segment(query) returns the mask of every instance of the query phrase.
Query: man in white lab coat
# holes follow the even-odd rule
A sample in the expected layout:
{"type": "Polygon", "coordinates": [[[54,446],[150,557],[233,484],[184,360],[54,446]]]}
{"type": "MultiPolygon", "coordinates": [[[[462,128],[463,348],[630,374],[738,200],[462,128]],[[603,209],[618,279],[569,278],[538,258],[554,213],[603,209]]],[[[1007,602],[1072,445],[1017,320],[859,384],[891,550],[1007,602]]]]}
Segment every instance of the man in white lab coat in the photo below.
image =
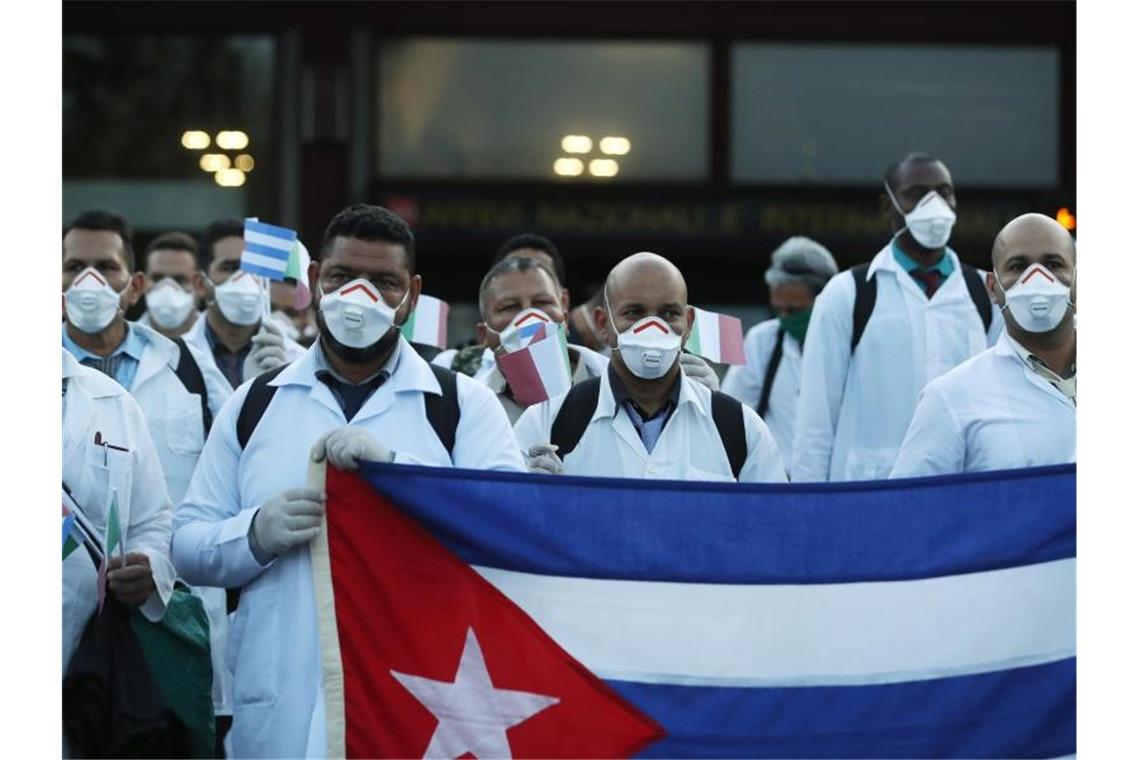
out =
{"type": "Polygon", "coordinates": [[[144,292],[147,310],[137,321],[154,329],[171,340],[182,336],[190,330],[200,316],[196,303],[206,294],[203,277],[198,267],[198,250],[196,241],[186,233],[170,232],[158,236],[147,245],[143,265],[145,280],[144,292]]]}
{"type": "MultiPolygon", "coordinates": [[[[124,388],[102,373],[83,366],[67,351],[62,350],[62,453],[64,489],[100,540],[105,533],[109,493],[114,489],[126,543],[126,569],[115,555],[109,563],[109,591],[130,606],[137,607],[150,622],[161,621],[174,586],[175,572],[170,560],[171,511],[159,461],[139,405],[124,388]]],[[[91,555],[81,546],[63,559],[63,589],[63,669],[65,673],[85,627],[98,605],[98,572],[91,555]]]]}
{"type": "Polygon", "coordinates": [[[306,487],[310,459],[326,460],[342,469],[354,469],[360,459],[470,468],[522,471],[523,464],[501,405],[490,390],[474,380],[427,364],[400,335],[399,328],[416,305],[422,282],[416,273],[412,231],[397,215],[376,206],[352,206],[331,220],[309,274],[321,336],[300,360],[241,385],[219,415],[185,499],[176,510],[172,552],[176,568],[191,582],[242,588],[226,657],[234,677],[235,710],[229,754],[239,757],[324,756],[326,744],[317,625],[308,542],[320,532],[325,496],[306,487]]]}
{"type": "Polygon", "coordinates": [[[262,372],[282,366],[300,357],[306,349],[289,337],[275,320],[264,319],[268,291],[262,288],[258,278],[239,269],[244,243],[244,222],[235,219],[217,221],[208,226],[199,243],[200,268],[206,275],[207,309],[184,336],[187,344],[206,356],[221,371],[233,389],[262,372]]]}
{"type": "Polygon", "coordinates": [[[947,245],[955,218],[956,202],[951,174],[941,160],[926,154],[912,154],[885,172],[883,205],[895,233],[890,242],[868,263],[833,278],[816,300],[805,341],[790,474],[793,482],[870,480],[888,477],[921,391],[925,384],[994,344],[1003,329],[1001,315],[986,295],[984,274],[964,264],[947,245]]]}
{"type": "Polygon", "coordinates": [[[754,411],[728,395],[713,391],[685,375],[680,366],[680,350],[692,327],[694,312],[687,302],[687,288],[682,274],[670,261],[654,253],[642,252],[622,260],[606,280],[605,307],[594,311],[599,333],[607,329],[615,338],[606,375],[574,386],[568,394],[529,407],[515,424],[515,436],[531,470],[577,475],[714,481],[783,482],[787,480],[779,450],[765,424],[754,411]]]}
{"type": "Polygon", "coordinates": [[[786,465],[791,461],[796,407],[800,384],[802,349],[815,299],[838,269],[832,254],[819,243],[807,237],[797,236],[788,239],[773,252],[770,266],[764,275],[770,292],[770,304],[775,316],[752,327],[744,337],[745,364],[728,368],[721,389],[756,410],[772,432],[786,465]]]}
{"type": "Polygon", "coordinates": [[[995,240],[992,257],[994,270],[986,283],[993,298],[1005,314],[1006,331],[995,346],[931,382],[923,392],[891,474],[893,478],[1019,468],[1076,461],[1076,352],[1075,297],[1071,291],[1075,276],[1075,247],[1071,235],[1053,219],[1039,214],[1027,214],[1010,221],[995,240]]]}

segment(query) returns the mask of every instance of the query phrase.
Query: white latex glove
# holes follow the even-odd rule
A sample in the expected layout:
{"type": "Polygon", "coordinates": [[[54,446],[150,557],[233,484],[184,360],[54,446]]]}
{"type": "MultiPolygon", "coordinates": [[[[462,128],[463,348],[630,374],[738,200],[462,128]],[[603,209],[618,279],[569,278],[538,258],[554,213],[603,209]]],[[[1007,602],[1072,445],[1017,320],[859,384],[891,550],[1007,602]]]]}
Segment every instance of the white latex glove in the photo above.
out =
{"type": "Polygon", "coordinates": [[[313,446],[311,451],[312,461],[319,462],[328,459],[329,463],[341,470],[356,471],[360,460],[383,462],[392,462],[395,454],[361,427],[346,426],[322,435],[313,446]]]}
{"type": "Polygon", "coordinates": [[[719,390],[720,383],[717,374],[705,360],[696,355],[683,352],[680,356],[680,363],[683,373],[691,379],[707,387],[713,391],[719,390]]]}
{"type": "Polygon", "coordinates": [[[251,536],[253,540],[255,556],[260,554],[259,560],[264,564],[271,558],[285,553],[294,547],[307,543],[319,534],[325,507],[325,497],[322,492],[309,488],[296,488],[287,490],[265,503],[259,510],[253,521],[251,536]]]}
{"type": "Polygon", "coordinates": [[[560,474],[563,470],[562,462],[556,453],[558,446],[547,443],[540,443],[531,447],[525,454],[526,463],[529,471],[534,472],[541,472],[551,474],[560,474]]]}
{"type": "Polygon", "coordinates": [[[243,365],[243,379],[247,380],[260,374],[288,363],[284,339],[284,334],[281,326],[271,319],[262,319],[260,328],[251,338],[251,349],[243,365]]]}

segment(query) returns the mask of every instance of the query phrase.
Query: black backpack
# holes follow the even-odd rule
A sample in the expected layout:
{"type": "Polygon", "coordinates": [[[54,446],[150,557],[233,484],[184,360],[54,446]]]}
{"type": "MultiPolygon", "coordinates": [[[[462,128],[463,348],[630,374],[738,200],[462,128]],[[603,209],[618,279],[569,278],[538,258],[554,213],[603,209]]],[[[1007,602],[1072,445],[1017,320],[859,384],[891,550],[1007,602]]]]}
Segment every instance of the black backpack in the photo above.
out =
{"type": "MultiPolygon", "coordinates": [[[[870,264],[866,263],[853,267],[849,270],[855,282],[855,298],[853,308],[853,327],[851,341],[851,352],[853,353],[861,338],[874,308],[877,295],[877,278],[866,279],[870,264]]],[[[984,330],[987,334],[993,321],[992,304],[977,269],[962,262],[961,267],[967,289],[981,319],[984,330]]]]}
{"type": "Polygon", "coordinates": [[[179,380],[187,391],[198,395],[200,399],[203,428],[203,435],[208,436],[213,420],[212,413],[209,407],[208,396],[203,374],[185,342],[180,337],[173,340],[179,348],[179,359],[175,372],[179,380]]]}
{"type": "MultiPolygon", "coordinates": [[[[558,456],[563,459],[576,447],[597,408],[602,378],[595,377],[572,386],[552,424],[550,442],[558,447],[558,456]]],[[[741,404],[734,398],[718,391],[712,391],[712,415],[730,464],[734,478],[738,479],[747,456],[747,444],[741,404]]]]}

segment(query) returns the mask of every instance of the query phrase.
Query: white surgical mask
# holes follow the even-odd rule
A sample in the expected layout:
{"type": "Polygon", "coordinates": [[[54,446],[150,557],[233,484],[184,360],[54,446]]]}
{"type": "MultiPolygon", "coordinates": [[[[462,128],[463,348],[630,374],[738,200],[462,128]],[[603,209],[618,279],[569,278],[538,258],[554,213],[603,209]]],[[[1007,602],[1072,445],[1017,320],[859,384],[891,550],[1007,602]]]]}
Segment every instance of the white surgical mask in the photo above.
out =
{"type": "Polygon", "coordinates": [[[257,323],[263,316],[265,292],[254,276],[244,271],[239,270],[223,283],[214,287],[214,299],[226,320],[235,325],[249,326],[257,323]]]}
{"type": "Polygon", "coordinates": [[[152,322],[163,329],[172,330],[184,324],[194,307],[195,297],[193,293],[186,290],[171,278],[163,278],[153,285],[146,297],[147,312],[152,322]]]}
{"type": "Polygon", "coordinates": [[[121,296],[129,286],[129,282],[123,291],[115,291],[104,276],[92,267],[88,267],[79,274],[65,293],[65,301],[68,320],[76,329],[89,334],[99,333],[109,326],[119,311],[121,296]]]}
{"type": "Polygon", "coordinates": [[[409,289],[396,307],[388,306],[375,286],[366,279],[358,278],[328,294],[322,294],[319,309],[330,332],[337,341],[352,348],[365,348],[373,345],[383,337],[393,326],[397,310],[403,306],[408,297],[409,289]]]}
{"type": "Polygon", "coordinates": [[[1005,304],[1002,310],[1008,309],[1009,314],[1019,327],[1031,333],[1044,333],[1055,329],[1062,321],[1068,308],[1072,306],[1070,286],[1063,283],[1056,275],[1040,264],[1033,264],[1023,272],[1014,285],[1007,290],[1003,288],[999,279],[996,283],[1005,296],[1005,304]]]}
{"type": "Polygon", "coordinates": [[[917,242],[923,247],[931,250],[942,248],[949,240],[957,215],[942,196],[933,190],[927,193],[915,206],[910,213],[904,214],[888,185],[883,183],[889,198],[898,212],[904,216],[906,227],[917,242]]]}
{"type": "MultiPolygon", "coordinates": [[[[552,324],[553,320],[544,312],[535,308],[528,308],[515,315],[507,326],[498,334],[501,345],[506,352],[513,352],[529,345],[533,341],[540,325],[552,324]]],[[[496,333],[492,328],[487,327],[488,332],[496,333]]]]}
{"type": "MultiPolygon", "coordinates": [[[[618,349],[625,365],[635,376],[648,380],[657,379],[664,376],[676,362],[681,350],[682,338],[662,318],[655,316],[649,316],[639,320],[617,336],[618,349]]],[[[611,325],[613,320],[611,312],[611,325]]]]}

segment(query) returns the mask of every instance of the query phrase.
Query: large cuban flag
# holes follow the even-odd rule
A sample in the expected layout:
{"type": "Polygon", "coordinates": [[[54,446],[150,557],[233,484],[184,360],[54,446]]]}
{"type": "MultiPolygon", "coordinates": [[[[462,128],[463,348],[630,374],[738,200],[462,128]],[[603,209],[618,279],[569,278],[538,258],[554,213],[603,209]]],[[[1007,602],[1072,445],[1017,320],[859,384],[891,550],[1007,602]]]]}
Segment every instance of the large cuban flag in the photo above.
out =
{"type": "Polygon", "coordinates": [[[1075,469],[1071,466],[905,481],[777,486],[552,477],[363,463],[360,475],[327,470],[327,528],[311,547],[319,615],[330,757],[601,757],[631,755],[677,757],[1051,757],[1075,753],[1075,469]]]}

